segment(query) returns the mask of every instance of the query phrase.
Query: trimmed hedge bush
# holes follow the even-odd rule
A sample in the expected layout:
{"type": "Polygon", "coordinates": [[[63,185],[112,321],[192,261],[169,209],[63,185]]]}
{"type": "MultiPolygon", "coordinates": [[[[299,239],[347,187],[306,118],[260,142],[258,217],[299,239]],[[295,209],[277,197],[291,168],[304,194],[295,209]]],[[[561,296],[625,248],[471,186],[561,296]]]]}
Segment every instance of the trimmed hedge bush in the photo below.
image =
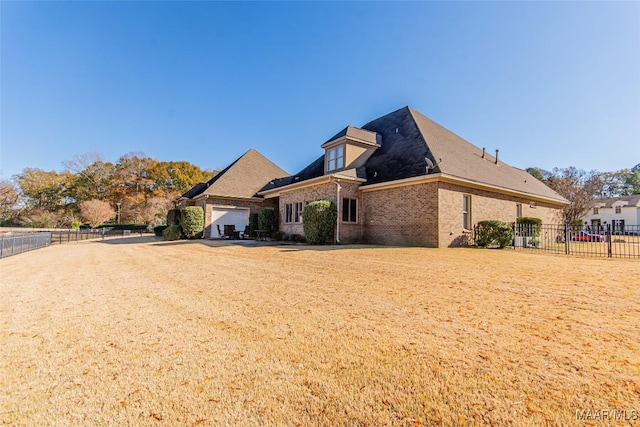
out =
{"type": "Polygon", "coordinates": [[[204,209],[200,206],[187,206],[181,210],[180,222],[183,234],[188,238],[194,238],[201,237],[204,229],[204,209]]]}
{"type": "Polygon", "coordinates": [[[316,201],[308,204],[304,209],[302,214],[303,222],[303,228],[306,239],[309,243],[314,245],[330,243],[334,240],[337,215],[337,209],[335,204],[329,201],[316,201]]]}
{"type": "Polygon", "coordinates": [[[539,237],[541,232],[542,222],[541,218],[529,217],[518,217],[516,221],[518,226],[518,230],[522,236],[533,237],[539,237]]]}
{"type": "Polygon", "coordinates": [[[153,229],[155,236],[162,237],[163,235],[163,231],[169,226],[163,225],[159,226],[157,226],[153,228],[153,229]]]}
{"type": "Polygon", "coordinates": [[[172,225],[167,227],[163,230],[162,235],[163,236],[165,240],[171,241],[178,240],[181,238],[181,227],[178,225],[172,225]]]}
{"type": "Polygon", "coordinates": [[[476,231],[476,242],[477,246],[489,248],[503,248],[512,243],[514,237],[512,228],[504,222],[496,220],[489,220],[487,221],[481,221],[477,224],[476,231]]]}
{"type": "MultiPolygon", "coordinates": [[[[96,228],[109,228],[113,230],[128,230],[138,232],[143,232],[147,230],[147,225],[145,224],[119,223],[121,224],[115,223],[103,223],[96,228]]],[[[80,226],[80,229],[85,229],[91,226],[84,224],[80,226]]]]}
{"type": "Polygon", "coordinates": [[[260,230],[266,230],[270,233],[274,230],[275,220],[275,211],[272,209],[264,208],[259,211],[258,218],[258,225],[260,230]]]}

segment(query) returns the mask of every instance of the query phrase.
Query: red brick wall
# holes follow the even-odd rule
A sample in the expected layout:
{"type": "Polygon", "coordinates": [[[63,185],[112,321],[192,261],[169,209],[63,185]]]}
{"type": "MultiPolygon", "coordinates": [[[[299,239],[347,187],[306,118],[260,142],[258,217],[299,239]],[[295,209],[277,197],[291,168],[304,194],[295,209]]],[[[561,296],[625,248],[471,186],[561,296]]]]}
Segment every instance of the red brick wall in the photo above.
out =
{"type": "Polygon", "coordinates": [[[522,215],[540,218],[544,224],[553,224],[558,222],[558,216],[561,210],[549,204],[537,203],[535,207],[530,207],[530,200],[498,193],[470,188],[448,183],[439,183],[438,202],[440,208],[438,238],[440,247],[457,246],[465,245],[470,234],[463,230],[462,206],[463,195],[471,195],[471,220],[472,226],[483,220],[498,220],[510,223],[516,222],[516,204],[522,204],[522,215]]]}
{"type": "MultiPolygon", "coordinates": [[[[289,203],[294,204],[298,202],[302,202],[304,207],[309,202],[320,200],[329,200],[335,204],[337,199],[337,188],[335,180],[307,187],[285,191],[280,194],[279,214],[280,222],[280,230],[289,235],[295,234],[304,235],[303,224],[299,223],[285,224],[285,205],[289,203]]],[[[350,182],[341,181],[340,199],[347,198],[358,199],[358,222],[355,224],[341,222],[341,212],[338,212],[340,223],[340,239],[341,243],[353,243],[361,241],[362,228],[361,225],[361,203],[359,196],[358,184],[350,182]]]]}
{"type": "Polygon", "coordinates": [[[392,245],[416,245],[432,247],[438,247],[438,230],[437,226],[438,210],[437,183],[426,183],[367,192],[362,193],[363,235],[365,241],[369,243],[392,245]]]}

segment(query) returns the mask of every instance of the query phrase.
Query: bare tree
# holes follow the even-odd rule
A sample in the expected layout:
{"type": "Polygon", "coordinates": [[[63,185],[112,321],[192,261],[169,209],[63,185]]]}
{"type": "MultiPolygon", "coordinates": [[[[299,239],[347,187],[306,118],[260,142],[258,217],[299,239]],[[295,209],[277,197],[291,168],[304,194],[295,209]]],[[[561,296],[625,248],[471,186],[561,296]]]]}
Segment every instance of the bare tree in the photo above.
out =
{"type": "Polygon", "coordinates": [[[70,160],[63,163],[64,167],[73,174],[73,179],[70,186],[70,195],[78,202],[94,199],[104,200],[108,200],[111,195],[113,175],[115,172],[115,165],[109,162],[105,162],[99,153],[85,153],[80,155],[76,155],[70,160]]]}
{"type": "Polygon", "coordinates": [[[174,207],[172,198],[166,197],[152,197],[146,200],[146,204],[142,210],[142,220],[152,226],[164,224],[166,221],[167,212],[174,207]]]}
{"type": "Polygon", "coordinates": [[[80,213],[82,218],[93,228],[95,228],[102,223],[111,219],[115,216],[115,211],[111,205],[103,201],[94,199],[94,200],[85,201],[80,203],[80,213]]]}
{"type": "Polygon", "coordinates": [[[576,224],[580,223],[582,218],[588,210],[592,202],[601,191],[602,187],[602,183],[599,175],[596,171],[589,172],[573,167],[562,169],[555,168],[552,176],[547,179],[546,184],[568,200],[571,203],[563,209],[563,219],[566,224],[576,224]]]}

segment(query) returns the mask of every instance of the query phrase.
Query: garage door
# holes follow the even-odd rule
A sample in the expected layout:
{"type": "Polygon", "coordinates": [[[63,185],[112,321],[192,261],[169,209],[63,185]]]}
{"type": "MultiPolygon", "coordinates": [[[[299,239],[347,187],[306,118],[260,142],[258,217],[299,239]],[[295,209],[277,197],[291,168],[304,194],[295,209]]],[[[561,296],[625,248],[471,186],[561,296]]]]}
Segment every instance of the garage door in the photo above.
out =
{"type": "Polygon", "coordinates": [[[236,230],[242,232],[249,223],[249,208],[218,207],[213,207],[212,214],[211,238],[215,238],[219,237],[218,230],[218,225],[221,232],[224,232],[224,225],[234,225],[236,230]]]}

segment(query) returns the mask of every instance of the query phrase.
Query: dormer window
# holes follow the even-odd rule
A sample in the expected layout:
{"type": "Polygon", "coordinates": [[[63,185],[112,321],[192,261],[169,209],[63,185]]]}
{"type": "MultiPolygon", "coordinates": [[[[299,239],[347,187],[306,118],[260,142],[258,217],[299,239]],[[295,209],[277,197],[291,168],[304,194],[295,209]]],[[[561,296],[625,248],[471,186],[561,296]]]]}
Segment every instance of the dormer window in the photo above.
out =
{"type": "Polygon", "coordinates": [[[339,145],[334,148],[327,150],[327,171],[330,171],[342,168],[344,167],[344,145],[339,145]]]}

